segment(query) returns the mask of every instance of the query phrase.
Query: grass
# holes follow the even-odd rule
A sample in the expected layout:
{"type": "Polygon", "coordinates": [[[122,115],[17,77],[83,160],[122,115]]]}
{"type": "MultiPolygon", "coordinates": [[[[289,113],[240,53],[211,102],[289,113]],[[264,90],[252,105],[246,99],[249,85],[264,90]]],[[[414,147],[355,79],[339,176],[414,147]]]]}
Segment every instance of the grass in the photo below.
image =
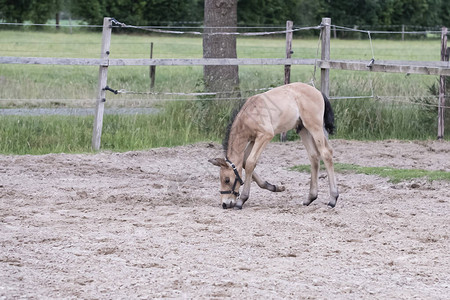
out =
{"type": "MultiPolygon", "coordinates": [[[[206,132],[197,124],[191,121],[196,118],[194,109],[186,110],[183,114],[179,114],[179,103],[171,103],[165,107],[165,113],[153,115],[138,114],[132,115],[104,115],[101,148],[116,151],[140,150],[157,147],[168,147],[192,143],[205,140],[216,140],[214,134],[206,132]]],[[[90,152],[93,126],[93,116],[55,116],[0,116],[0,153],[7,154],[26,154],[67,153],[75,153],[90,152]]]]}
{"type": "MultiPolygon", "coordinates": [[[[415,105],[374,99],[348,99],[332,101],[336,116],[337,138],[365,139],[435,139],[437,109],[423,109],[420,96],[429,94],[429,87],[438,80],[436,76],[429,76],[341,71],[331,70],[331,96],[362,96],[371,95],[373,90],[376,95],[414,97],[415,105]]],[[[185,96],[169,96],[142,94],[123,94],[115,95],[108,93],[105,109],[112,107],[161,107],[161,113],[157,115],[135,115],[105,116],[101,149],[120,151],[185,144],[203,140],[220,141],[233,105],[185,96]],[[178,101],[188,99],[197,101],[178,101]]],[[[82,66],[8,65],[0,65],[0,108],[27,107],[94,107],[97,87],[98,68],[82,66]]],[[[53,116],[21,117],[0,115],[0,153],[20,153],[79,152],[90,151],[90,142],[92,131],[92,117],[70,116],[53,116]]],[[[100,53],[101,33],[78,29],[71,34],[66,31],[56,32],[42,31],[0,30],[0,56],[21,56],[98,58],[100,53]]],[[[197,58],[202,56],[202,40],[198,37],[126,34],[113,34],[111,45],[111,58],[148,58],[150,50],[150,42],[154,43],[154,58],[197,58]]],[[[376,59],[409,60],[438,60],[440,52],[439,40],[394,41],[374,39],[373,46],[376,59]]],[[[194,92],[203,91],[203,68],[199,66],[177,67],[157,67],[154,92],[194,92]]],[[[246,96],[257,93],[251,90],[282,85],[284,78],[284,66],[239,66],[241,95],[246,96]]],[[[108,85],[114,89],[142,92],[149,92],[149,67],[109,67],[108,85]]],[[[285,54],[285,37],[265,38],[244,38],[237,39],[239,57],[283,58],[285,54]]],[[[368,39],[359,40],[331,40],[331,55],[333,59],[371,59],[372,53],[368,39]]],[[[293,43],[294,58],[316,58],[318,39],[306,37],[295,36],[293,43]]],[[[291,81],[311,82],[314,70],[313,66],[291,66],[291,81]]],[[[320,80],[319,69],[316,75],[316,86],[320,80]]],[[[290,133],[289,137],[296,138],[295,134],[290,133]]]]}
{"type": "MultiPolygon", "coordinates": [[[[433,170],[434,171],[419,169],[400,169],[389,167],[369,167],[361,166],[353,164],[335,163],[334,165],[335,171],[343,173],[348,172],[369,175],[374,175],[386,178],[388,178],[390,182],[394,183],[398,183],[403,181],[407,181],[418,178],[426,178],[431,181],[438,180],[445,180],[450,181],[450,174],[449,172],[433,170]]],[[[301,172],[310,172],[310,165],[299,165],[291,168],[293,170],[301,172]]],[[[322,165],[322,170],[324,169],[322,165]]]]}
{"type": "Polygon", "coordinates": [[[42,116],[36,117],[28,116],[24,117],[10,116],[1,116],[0,136],[1,153],[8,154],[43,154],[53,152],[84,152],[88,150],[85,145],[89,145],[92,134],[92,128],[93,118],[81,117],[73,117],[69,118],[61,116],[42,116]]]}
{"type": "MultiPolygon", "coordinates": [[[[92,99],[95,95],[98,68],[80,66],[0,65],[1,80],[8,85],[8,89],[1,89],[0,99],[92,99]]],[[[101,33],[92,32],[62,33],[8,31],[4,30],[0,32],[0,56],[74,57],[79,58],[98,58],[100,53],[101,33]]],[[[331,92],[333,96],[366,95],[371,93],[370,82],[376,83],[377,94],[410,95],[417,95],[418,88],[422,91],[436,79],[431,76],[411,76],[407,78],[403,75],[378,73],[370,76],[365,72],[331,71],[331,92]]],[[[198,37],[113,34],[111,44],[111,58],[148,58],[150,50],[150,42],[154,43],[154,58],[198,58],[202,56],[202,40],[198,37]]],[[[375,40],[373,44],[376,59],[421,60],[439,60],[440,48],[438,40],[402,41],[375,40]]],[[[155,91],[179,91],[190,92],[196,90],[198,83],[202,78],[202,67],[157,67],[155,91]]],[[[241,90],[282,85],[284,78],[284,66],[240,66],[241,90]]],[[[282,58],[285,54],[285,43],[283,37],[276,38],[238,38],[238,57],[282,58]]],[[[148,67],[109,67],[108,84],[116,89],[124,89],[136,91],[149,91],[149,76],[148,67]]],[[[332,40],[332,59],[371,59],[372,53],[368,40],[332,40]]],[[[318,40],[309,38],[296,38],[293,42],[293,58],[316,58],[318,40]]],[[[313,66],[292,66],[291,80],[309,82],[312,78],[313,66]]],[[[109,98],[131,99],[131,96],[120,95],[109,98]]],[[[134,95],[133,98],[150,98],[134,95]]],[[[316,75],[318,81],[319,71],[316,75]]]]}

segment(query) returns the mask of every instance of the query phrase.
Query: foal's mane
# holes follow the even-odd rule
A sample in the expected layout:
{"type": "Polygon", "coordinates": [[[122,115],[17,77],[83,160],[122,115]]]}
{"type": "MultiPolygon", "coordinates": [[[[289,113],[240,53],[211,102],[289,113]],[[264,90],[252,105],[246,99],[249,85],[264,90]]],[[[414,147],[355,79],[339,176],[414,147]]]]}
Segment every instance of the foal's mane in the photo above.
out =
{"type": "Polygon", "coordinates": [[[222,146],[224,151],[224,155],[227,156],[228,147],[230,136],[231,131],[233,124],[236,119],[237,116],[246,102],[246,99],[242,99],[236,106],[233,110],[231,114],[229,122],[227,126],[226,131],[224,138],[222,142],[222,146]]]}

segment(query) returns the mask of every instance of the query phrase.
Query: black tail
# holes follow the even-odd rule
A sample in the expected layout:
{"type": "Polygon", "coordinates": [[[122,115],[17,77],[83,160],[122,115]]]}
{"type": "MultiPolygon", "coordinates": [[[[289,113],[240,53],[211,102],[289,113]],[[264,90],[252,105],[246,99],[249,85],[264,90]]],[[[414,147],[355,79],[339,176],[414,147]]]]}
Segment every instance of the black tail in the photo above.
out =
{"type": "Polygon", "coordinates": [[[329,134],[333,134],[335,130],[334,119],[334,113],[332,109],[331,104],[329,100],[326,95],[322,93],[325,105],[324,116],[324,125],[326,130],[329,134]]]}

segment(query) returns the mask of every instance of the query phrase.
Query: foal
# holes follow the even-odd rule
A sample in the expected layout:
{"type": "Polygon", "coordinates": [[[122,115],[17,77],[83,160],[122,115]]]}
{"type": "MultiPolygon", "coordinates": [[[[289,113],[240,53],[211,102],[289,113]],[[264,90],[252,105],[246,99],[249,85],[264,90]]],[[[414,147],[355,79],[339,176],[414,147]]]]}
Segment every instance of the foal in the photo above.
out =
{"type": "Polygon", "coordinates": [[[328,174],[330,193],[329,207],[335,207],[339,195],[335,177],[332,156],[332,149],[328,142],[328,133],[332,135],[334,128],[334,115],[329,100],[315,88],[303,83],[294,83],[278,87],[261,94],[250,97],[230,122],[224,142],[225,158],[219,158],[208,160],[213,164],[220,167],[220,178],[222,207],[225,209],[234,207],[240,209],[249,197],[252,177],[260,187],[275,192],[280,192],[286,189],[282,186],[276,186],[265,181],[253,171],[263,150],[276,134],[295,128],[306,148],[311,164],[311,178],[309,195],[307,200],[303,201],[303,205],[309,205],[318,197],[318,172],[321,158],[323,160],[328,174]],[[242,178],[242,169],[246,170],[245,182],[242,178]],[[244,187],[241,195],[239,191],[242,184],[244,187]]]}

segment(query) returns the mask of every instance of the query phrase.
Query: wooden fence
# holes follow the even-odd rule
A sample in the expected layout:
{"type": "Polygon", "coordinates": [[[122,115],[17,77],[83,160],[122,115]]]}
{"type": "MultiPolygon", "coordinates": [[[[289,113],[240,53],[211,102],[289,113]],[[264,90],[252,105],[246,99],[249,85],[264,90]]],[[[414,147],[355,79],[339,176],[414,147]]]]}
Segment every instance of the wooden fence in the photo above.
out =
{"type": "MultiPolygon", "coordinates": [[[[355,60],[330,60],[330,40],[331,18],[323,18],[321,26],[321,59],[298,59],[286,58],[282,59],[268,58],[243,59],[235,58],[211,59],[123,59],[110,59],[109,55],[112,27],[112,18],[106,17],[103,22],[102,45],[100,59],[76,58],[54,58],[32,57],[0,57],[0,64],[26,64],[99,66],[98,92],[96,102],[96,107],[92,141],[92,148],[97,151],[100,147],[103,120],[104,104],[106,100],[106,92],[108,67],[113,66],[189,66],[196,65],[201,66],[212,65],[315,65],[321,69],[321,90],[325,95],[329,96],[329,73],[330,69],[361,71],[417,74],[446,76],[450,76],[450,65],[446,46],[447,34],[447,29],[443,28],[442,39],[443,57],[442,61],[407,61],[373,60],[369,61],[355,60]]],[[[444,120],[445,96],[441,85],[439,107],[438,138],[444,138],[444,120]]]]}

